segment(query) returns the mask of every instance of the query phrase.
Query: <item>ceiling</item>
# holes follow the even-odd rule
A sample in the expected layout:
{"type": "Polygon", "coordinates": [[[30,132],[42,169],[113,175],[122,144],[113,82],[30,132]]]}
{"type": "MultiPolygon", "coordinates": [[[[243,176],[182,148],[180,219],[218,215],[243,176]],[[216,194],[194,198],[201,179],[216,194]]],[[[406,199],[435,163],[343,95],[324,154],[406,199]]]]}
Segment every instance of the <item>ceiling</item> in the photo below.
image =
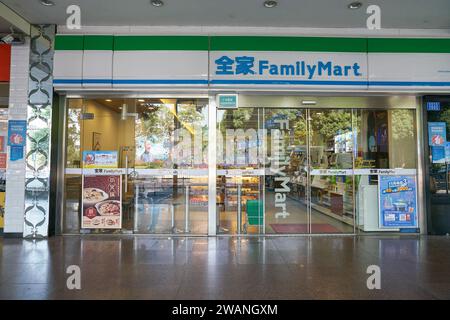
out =
{"type": "Polygon", "coordinates": [[[230,26],[279,27],[340,28],[365,28],[367,15],[365,10],[369,4],[378,4],[381,8],[382,28],[433,29],[450,29],[450,0],[360,0],[363,4],[362,8],[355,10],[350,10],[346,7],[353,0],[278,0],[278,6],[271,9],[265,8],[262,0],[164,0],[164,6],[158,8],[150,5],[150,0],[52,0],[56,6],[49,7],[43,6],[39,0],[0,0],[5,4],[32,23],[54,23],[60,25],[65,24],[67,6],[73,4],[79,4],[82,11],[82,24],[92,26],[230,26]]]}
{"type": "Polygon", "coordinates": [[[1,34],[6,33],[10,33],[10,28],[11,24],[7,21],[1,17],[0,18],[0,32],[1,34]]]}

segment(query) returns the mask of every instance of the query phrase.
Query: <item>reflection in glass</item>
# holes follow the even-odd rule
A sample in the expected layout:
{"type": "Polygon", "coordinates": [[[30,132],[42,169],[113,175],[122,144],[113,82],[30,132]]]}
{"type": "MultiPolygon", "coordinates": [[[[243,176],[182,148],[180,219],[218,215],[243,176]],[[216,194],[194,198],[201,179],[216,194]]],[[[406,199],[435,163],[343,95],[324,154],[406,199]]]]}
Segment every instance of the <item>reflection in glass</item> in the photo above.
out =
{"type": "MultiPolygon", "coordinates": [[[[208,122],[207,99],[120,99],[68,99],[67,121],[66,168],[80,168],[84,171],[81,156],[83,152],[93,150],[118,152],[118,167],[126,172],[122,177],[122,201],[123,223],[121,232],[158,233],[207,233],[207,171],[192,172],[193,168],[207,169],[207,128],[208,122]]],[[[67,172],[66,176],[64,228],[67,233],[79,232],[79,224],[81,197],[81,172],[67,172]]],[[[94,230],[82,232],[113,232],[109,230],[94,230]]]]}

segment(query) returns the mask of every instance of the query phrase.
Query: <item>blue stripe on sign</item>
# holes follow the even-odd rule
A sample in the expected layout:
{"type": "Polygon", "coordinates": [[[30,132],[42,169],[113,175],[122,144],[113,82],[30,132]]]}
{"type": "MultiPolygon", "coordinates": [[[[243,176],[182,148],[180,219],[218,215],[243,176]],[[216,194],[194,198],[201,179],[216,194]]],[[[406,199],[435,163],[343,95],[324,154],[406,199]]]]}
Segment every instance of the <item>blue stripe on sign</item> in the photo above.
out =
{"type": "Polygon", "coordinates": [[[418,82],[388,81],[373,81],[369,82],[369,85],[376,86],[450,86],[450,82],[418,82]]]}
{"type": "Polygon", "coordinates": [[[112,80],[110,79],[83,79],[82,82],[88,84],[111,84],[112,82],[112,80]]]}
{"type": "Polygon", "coordinates": [[[54,79],[53,82],[55,84],[81,84],[82,82],[82,80],[78,79],[54,79]]]}
{"type": "Polygon", "coordinates": [[[197,80],[183,79],[179,80],[165,79],[153,79],[149,80],[127,79],[122,80],[122,79],[115,80],[109,79],[82,79],[84,80],[76,79],[54,79],[54,84],[112,84],[110,83],[117,84],[203,84],[207,85],[209,81],[205,80],[197,80]]]}
{"type": "Polygon", "coordinates": [[[208,80],[186,79],[151,79],[145,80],[139,79],[133,80],[135,79],[118,79],[116,80],[112,80],[113,85],[114,84],[204,84],[208,84],[208,80]]]}
{"type": "MultiPolygon", "coordinates": [[[[230,80],[224,79],[222,80],[211,80],[209,84],[231,84],[254,85],[332,85],[330,86],[336,85],[349,86],[353,85],[360,86],[416,86],[443,87],[450,86],[450,82],[419,82],[397,81],[373,81],[369,82],[365,81],[339,81],[317,80],[230,80]]],[[[186,79],[177,80],[171,79],[119,79],[115,80],[107,79],[53,79],[55,84],[120,84],[191,84],[208,84],[208,80],[186,79]]]]}
{"type": "Polygon", "coordinates": [[[211,80],[210,83],[213,84],[245,84],[250,85],[255,84],[261,84],[268,85],[266,84],[283,85],[356,85],[367,86],[368,82],[366,81],[338,81],[316,80],[211,80]]]}

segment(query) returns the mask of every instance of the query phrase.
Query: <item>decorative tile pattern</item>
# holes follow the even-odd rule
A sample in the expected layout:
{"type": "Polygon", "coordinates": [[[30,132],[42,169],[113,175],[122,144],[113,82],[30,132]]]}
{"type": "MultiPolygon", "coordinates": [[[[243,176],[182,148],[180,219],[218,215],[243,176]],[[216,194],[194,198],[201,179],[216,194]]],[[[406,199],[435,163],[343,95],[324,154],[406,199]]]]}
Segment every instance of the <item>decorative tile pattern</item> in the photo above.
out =
{"type": "Polygon", "coordinates": [[[26,169],[24,227],[23,236],[27,238],[40,238],[48,236],[48,226],[50,183],[50,151],[51,123],[53,92],[53,66],[55,25],[35,25],[32,29],[31,38],[28,95],[27,126],[26,169]]]}

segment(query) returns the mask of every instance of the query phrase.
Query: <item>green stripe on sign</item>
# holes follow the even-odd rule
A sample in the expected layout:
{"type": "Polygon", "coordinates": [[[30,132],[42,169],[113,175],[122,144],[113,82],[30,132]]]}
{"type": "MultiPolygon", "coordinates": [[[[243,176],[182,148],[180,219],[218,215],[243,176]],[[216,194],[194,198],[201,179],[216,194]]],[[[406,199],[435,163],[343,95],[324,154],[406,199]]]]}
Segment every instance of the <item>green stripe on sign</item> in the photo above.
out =
{"type": "Polygon", "coordinates": [[[85,36],[84,37],[84,50],[113,50],[114,38],[114,36],[94,35],[87,35],[85,36]]]}
{"type": "Polygon", "coordinates": [[[56,35],[55,40],[55,50],[83,50],[84,36],[82,35],[56,35]]]}
{"type": "Polygon", "coordinates": [[[150,50],[208,50],[208,36],[115,36],[114,45],[114,51],[150,50]]]}
{"type": "Polygon", "coordinates": [[[450,39],[409,39],[401,38],[403,39],[395,38],[372,38],[368,40],[368,52],[385,53],[450,53],[450,39]]]}
{"type": "Polygon", "coordinates": [[[363,38],[341,38],[319,37],[281,37],[259,36],[216,36],[211,38],[211,51],[288,51],[343,52],[367,52],[367,39],[363,38]]]}

